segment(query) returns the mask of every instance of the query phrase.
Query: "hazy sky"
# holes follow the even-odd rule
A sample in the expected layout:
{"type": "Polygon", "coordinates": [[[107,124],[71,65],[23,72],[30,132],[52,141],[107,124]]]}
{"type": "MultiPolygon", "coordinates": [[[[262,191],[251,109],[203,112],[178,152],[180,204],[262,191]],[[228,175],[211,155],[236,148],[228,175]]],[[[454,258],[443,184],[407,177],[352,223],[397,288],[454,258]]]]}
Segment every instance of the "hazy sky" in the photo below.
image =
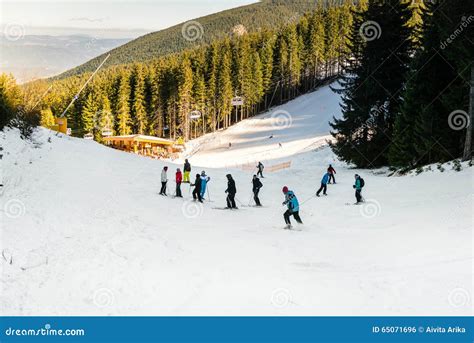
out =
{"type": "Polygon", "coordinates": [[[95,34],[102,31],[101,35],[108,36],[107,32],[114,32],[113,36],[121,35],[127,37],[127,33],[134,32],[155,31],[198,17],[235,7],[257,2],[256,0],[125,0],[87,0],[83,1],[73,0],[48,1],[40,0],[0,0],[0,25],[3,31],[6,26],[21,25],[24,29],[26,34],[53,34],[88,33],[95,34]]]}

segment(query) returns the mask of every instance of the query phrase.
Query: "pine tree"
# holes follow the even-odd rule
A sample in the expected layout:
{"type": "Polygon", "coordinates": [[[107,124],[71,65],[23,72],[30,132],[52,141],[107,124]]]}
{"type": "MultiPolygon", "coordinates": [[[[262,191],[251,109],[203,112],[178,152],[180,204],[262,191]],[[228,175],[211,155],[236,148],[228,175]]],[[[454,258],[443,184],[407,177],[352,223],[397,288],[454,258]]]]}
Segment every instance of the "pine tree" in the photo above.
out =
{"type": "Polygon", "coordinates": [[[119,135],[129,135],[131,132],[131,123],[129,102],[130,94],[129,75],[124,71],[122,71],[119,81],[117,96],[116,111],[116,115],[117,121],[116,123],[117,127],[117,131],[119,135]]]}
{"type": "Polygon", "coordinates": [[[181,128],[184,135],[184,140],[189,140],[190,134],[189,135],[190,123],[190,116],[192,101],[192,91],[193,75],[189,58],[190,57],[186,56],[181,61],[179,76],[178,94],[178,98],[179,116],[181,124],[181,128]]]}
{"type": "Polygon", "coordinates": [[[217,79],[217,104],[219,111],[219,121],[223,121],[225,128],[230,124],[230,116],[232,109],[231,102],[233,94],[232,86],[231,71],[231,56],[230,43],[226,40],[221,47],[221,52],[222,56],[219,65],[217,79]]]}
{"type": "Polygon", "coordinates": [[[252,87],[251,85],[252,93],[251,104],[254,105],[259,104],[262,100],[264,94],[263,73],[262,69],[262,65],[259,54],[255,51],[252,55],[251,61],[252,77],[252,87]]]}
{"type": "Polygon", "coordinates": [[[261,39],[259,53],[260,51],[260,58],[262,65],[262,83],[263,89],[265,96],[265,104],[264,109],[268,109],[268,95],[272,90],[272,86],[273,60],[273,52],[275,41],[275,36],[271,32],[265,31],[262,34],[261,39]]]}
{"type": "Polygon", "coordinates": [[[0,129],[7,125],[13,117],[17,111],[18,107],[21,103],[21,91],[14,78],[10,75],[5,74],[1,73],[0,76],[0,129]]]}
{"type": "Polygon", "coordinates": [[[206,69],[207,91],[207,105],[206,105],[209,115],[210,113],[209,120],[213,132],[217,129],[217,102],[216,104],[217,71],[219,61],[218,48],[217,42],[210,45],[210,46],[206,55],[206,63],[207,67],[206,69]]]}
{"type": "Polygon", "coordinates": [[[404,102],[396,122],[393,142],[390,151],[390,164],[401,167],[414,167],[420,165],[453,159],[460,156],[462,152],[463,130],[453,130],[449,115],[457,110],[467,110],[469,89],[467,81],[469,77],[469,66],[473,58],[473,50],[467,48],[469,44],[467,37],[462,34],[451,44],[444,47],[445,41],[455,30],[465,12],[466,6],[460,6],[456,11],[456,5],[462,5],[447,1],[426,4],[427,9],[423,11],[423,23],[421,27],[421,47],[414,58],[403,98],[404,102]]]}
{"type": "Polygon", "coordinates": [[[51,110],[49,107],[44,109],[40,112],[41,117],[40,121],[40,125],[47,128],[50,128],[55,125],[55,119],[51,110]]]}
{"type": "Polygon", "coordinates": [[[133,92],[131,110],[131,116],[133,123],[134,132],[140,134],[145,134],[147,130],[147,117],[145,99],[145,85],[143,71],[141,65],[137,65],[135,68],[134,73],[133,92]]]}
{"type": "Polygon", "coordinates": [[[102,139],[102,135],[103,131],[111,131],[113,135],[114,125],[114,120],[109,99],[107,95],[103,95],[102,100],[102,104],[100,112],[100,115],[98,119],[98,129],[96,135],[96,140],[101,141],[102,139]]]}
{"type": "Polygon", "coordinates": [[[92,90],[87,96],[84,104],[82,108],[81,119],[81,124],[82,134],[89,134],[89,133],[93,134],[96,128],[95,129],[96,120],[98,112],[98,105],[96,101],[95,95],[92,90]]]}
{"type": "Polygon", "coordinates": [[[310,17],[308,35],[306,46],[307,51],[309,68],[310,68],[311,82],[310,86],[312,89],[315,85],[316,78],[320,78],[321,71],[321,67],[325,57],[325,32],[324,19],[322,10],[318,8],[310,17]]]}
{"type": "Polygon", "coordinates": [[[412,48],[409,37],[411,33],[407,25],[411,15],[407,5],[397,0],[380,1],[370,0],[367,11],[356,13],[351,36],[351,52],[357,62],[347,59],[342,85],[343,102],[342,106],[343,118],[331,124],[336,141],[333,145],[333,150],[339,157],[360,167],[377,167],[388,163],[388,149],[391,143],[394,123],[401,101],[401,92],[404,86],[405,78],[412,48]]]}

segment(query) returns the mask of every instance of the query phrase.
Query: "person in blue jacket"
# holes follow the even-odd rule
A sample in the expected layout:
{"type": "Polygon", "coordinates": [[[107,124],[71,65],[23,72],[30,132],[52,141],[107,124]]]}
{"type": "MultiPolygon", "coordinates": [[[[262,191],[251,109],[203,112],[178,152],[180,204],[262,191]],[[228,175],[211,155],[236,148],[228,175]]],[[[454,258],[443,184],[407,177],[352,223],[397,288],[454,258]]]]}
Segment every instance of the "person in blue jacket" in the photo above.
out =
{"type": "Polygon", "coordinates": [[[317,190],[316,196],[320,196],[321,191],[323,191],[323,194],[326,195],[327,195],[327,185],[329,181],[330,177],[330,175],[329,173],[325,173],[321,181],[321,185],[318,191],[317,190]]]}
{"type": "Polygon", "coordinates": [[[206,190],[207,183],[210,181],[210,177],[207,176],[204,170],[203,172],[202,170],[201,175],[201,198],[204,199],[204,197],[206,190]]]}
{"type": "Polygon", "coordinates": [[[291,227],[291,223],[290,218],[293,214],[294,219],[300,224],[302,224],[302,221],[299,215],[299,203],[293,191],[290,191],[287,186],[284,186],[282,190],[285,196],[285,200],[282,204],[287,206],[287,210],[284,214],[285,223],[288,224],[286,228],[290,229],[291,227]]]}

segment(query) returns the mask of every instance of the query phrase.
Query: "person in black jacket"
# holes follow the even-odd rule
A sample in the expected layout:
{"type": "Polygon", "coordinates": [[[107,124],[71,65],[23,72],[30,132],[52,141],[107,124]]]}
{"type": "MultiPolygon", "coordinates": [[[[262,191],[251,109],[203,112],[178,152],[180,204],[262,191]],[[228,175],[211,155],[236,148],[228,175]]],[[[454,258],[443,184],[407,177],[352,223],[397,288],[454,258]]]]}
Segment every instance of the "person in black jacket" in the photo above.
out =
{"type": "Polygon", "coordinates": [[[184,168],[183,167],[184,172],[183,179],[183,183],[190,183],[190,178],[191,166],[188,160],[189,159],[185,159],[184,168]]]}
{"type": "Polygon", "coordinates": [[[227,193],[227,200],[226,198],[227,204],[227,208],[232,209],[237,209],[237,207],[235,203],[235,195],[237,191],[236,190],[235,182],[232,177],[231,174],[227,174],[226,176],[228,180],[228,184],[225,193],[227,193]]]}
{"type": "Polygon", "coordinates": [[[260,190],[263,185],[257,175],[253,175],[253,177],[252,182],[253,186],[252,190],[254,195],[254,199],[256,204],[256,206],[262,206],[258,196],[260,190]]]}
{"type": "Polygon", "coordinates": [[[194,200],[198,199],[197,200],[202,203],[201,190],[201,178],[200,174],[196,174],[196,179],[194,184],[192,184],[190,185],[195,187],[192,193],[193,197],[194,200]]]}

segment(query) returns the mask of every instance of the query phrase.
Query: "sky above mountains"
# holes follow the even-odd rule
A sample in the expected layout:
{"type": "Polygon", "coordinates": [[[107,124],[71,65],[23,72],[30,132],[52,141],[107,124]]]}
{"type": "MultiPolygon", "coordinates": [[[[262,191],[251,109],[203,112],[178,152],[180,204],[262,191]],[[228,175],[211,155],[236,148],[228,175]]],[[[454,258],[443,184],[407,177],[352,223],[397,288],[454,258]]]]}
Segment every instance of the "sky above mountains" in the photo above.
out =
{"type": "Polygon", "coordinates": [[[102,38],[134,38],[142,34],[163,29],[185,21],[228,9],[257,2],[253,0],[87,0],[83,1],[73,0],[27,0],[0,0],[0,26],[3,32],[12,26],[20,26],[25,30],[25,35],[34,34],[58,35],[87,34],[102,38]]]}

